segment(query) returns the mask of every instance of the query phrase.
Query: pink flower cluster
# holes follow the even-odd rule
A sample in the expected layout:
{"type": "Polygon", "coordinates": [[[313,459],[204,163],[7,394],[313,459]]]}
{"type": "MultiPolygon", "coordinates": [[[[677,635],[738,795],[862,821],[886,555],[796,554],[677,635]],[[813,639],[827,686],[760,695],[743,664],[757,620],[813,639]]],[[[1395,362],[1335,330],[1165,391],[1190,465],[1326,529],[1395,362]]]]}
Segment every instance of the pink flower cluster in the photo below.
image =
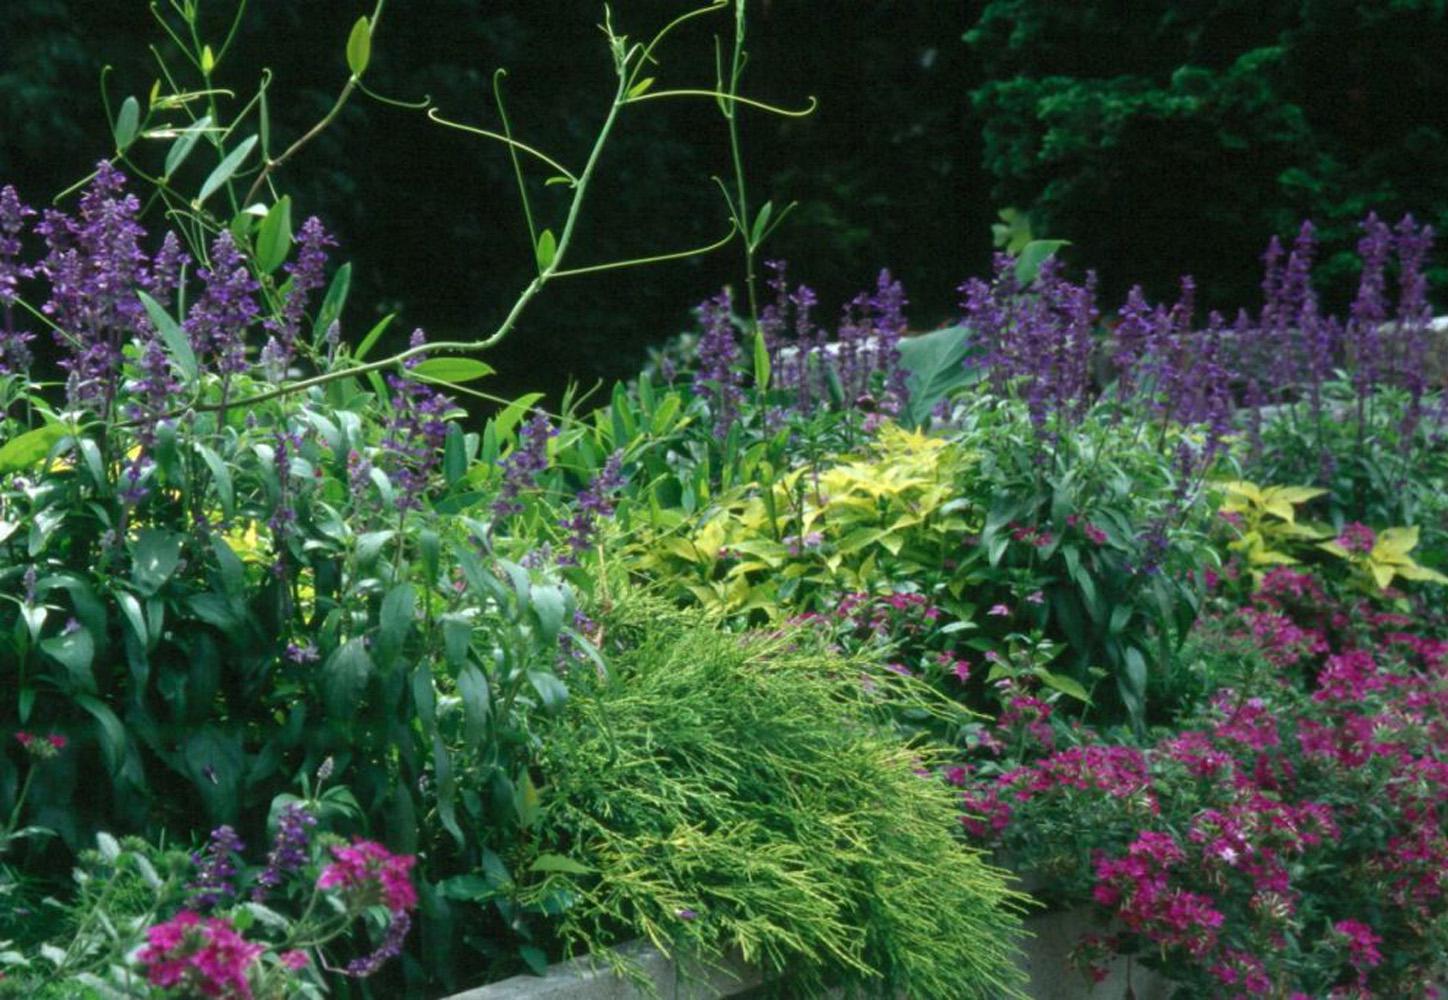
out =
{"type": "Polygon", "coordinates": [[[339,890],[350,903],[360,906],[381,904],[394,914],[410,911],[417,906],[416,892],[411,879],[411,871],[416,859],[410,855],[394,855],[382,845],[373,841],[358,839],[349,845],[338,845],[331,848],[335,861],[324,868],[317,882],[318,888],[339,890]]]}
{"type": "MultiPolygon", "coordinates": [[[[1361,597],[1334,604],[1314,577],[1288,569],[1272,572],[1253,605],[1238,611],[1267,662],[1285,668],[1247,692],[1219,688],[1191,724],[1143,749],[1104,745],[1086,728],[1073,734],[1084,745],[1056,750],[1048,739],[1026,748],[1027,763],[998,775],[964,766],[950,774],[961,790],[967,833],[1002,848],[1061,893],[1085,892],[1111,913],[1119,931],[1087,948],[1097,969],[1105,940],[1113,950],[1160,955],[1178,977],[1205,996],[1408,996],[1437,959],[1429,929],[1448,916],[1448,640],[1411,632],[1412,620],[1396,611],[1377,611],[1361,597]],[[1060,844],[1065,839],[1096,846],[1088,872],[1060,844]]],[[[1005,715],[1017,732],[1040,712],[1023,700],[1005,715]]]]}
{"type": "Polygon", "coordinates": [[[1134,933],[1141,934],[1164,948],[1180,947],[1195,957],[1205,956],[1215,948],[1224,917],[1207,896],[1172,886],[1172,869],[1185,860],[1184,851],[1171,834],[1144,830],[1129,846],[1126,857],[1115,859],[1099,854],[1094,864],[1097,881],[1092,897],[1101,905],[1112,908],[1125,926],[1134,933]]]}
{"type": "Polygon", "coordinates": [[[151,927],[147,932],[148,943],[139,953],[138,960],[145,967],[148,981],[153,986],[179,991],[179,995],[227,1000],[250,1000],[252,992],[248,977],[250,966],[265,949],[262,945],[245,941],[228,919],[217,917],[204,919],[193,911],[183,910],[168,921],[151,927]]]}

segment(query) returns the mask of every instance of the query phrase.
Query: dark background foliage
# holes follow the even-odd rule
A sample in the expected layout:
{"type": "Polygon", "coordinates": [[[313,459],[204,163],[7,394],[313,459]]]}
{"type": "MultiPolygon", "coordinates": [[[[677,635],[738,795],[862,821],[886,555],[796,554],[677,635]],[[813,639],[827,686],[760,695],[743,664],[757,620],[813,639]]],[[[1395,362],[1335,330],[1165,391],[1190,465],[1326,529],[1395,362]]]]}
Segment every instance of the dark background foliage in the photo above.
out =
{"type": "MultiPolygon", "coordinates": [[[[1071,262],[1098,269],[1108,305],[1139,280],[1156,296],[1172,295],[1178,274],[1195,274],[1207,306],[1254,305],[1264,240],[1311,216],[1336,256],[1323,272],[1324,292],[1339,301],[1349,293],[1355,223],[1370,208],[1448,225],[1448,64],[1448,25],[1442,0],[1363,4],[1347,0],[1058,3],[1041,0],[759,0],[751,5],[747,93],[792,106],[815,94],[821,109],[804,121],[745,114],[742,139],[753,198],[802,203],[766,249],[820,291],[826,317],[888,265],[905,281],[917,330],[954,318],[956,285],[986,268],[995,207],[1031,208],[1037,233],[1072,240],[1071,262]]],[[[280,184],[337,230],[362,282],[352,300],[378,312],[400,309],[399,339],[416,324],[445,337],[491,329],[530,273],[524,228],[503,147],[430,124],[419,114],[356,99],[330,131],[281,173],[280,184]]],[[[397,0],[387,9],[367,81],[395,98],[430,97],[449,118],[496,126],[488,85],[493,68],[504,66],[516,132],[574,165],[584,157],[613,82],[598,30],[602,6],[583,2],[397,0]]],[[[156,71],[144,45],[162,40],[142,1],[8,0],[0,66],[0,175],[37,201],[81,175],[108,148],[97,83],[101,65],[112,63],[111,98],[145,93],[156,71]]],[[[710,258],[572,280],[550,288],[493,358],[504,393],[628,375],[649,346],[692,324],[688,307],[742,274],[736,247],[710,258]]],[[[708,178],[729,168],[723,126],[711,102],[659,102],[633,109],[609,154],[573,260],[577,265],[709,243],[728,227],[722,200],[708,178]]],[[[350,24],[370,3],[253,3],[238,47],[224,65],[239,94],[251,92],[260,66],[274,69],[274,134],[291,138],[325,112],[346,74],[341,50],[350,24]]],[[[713,82],[713,33],[728,34],[731,18],[722,14],[676,35],[658,75],[672,86],[713,82]]],[[[614,6],[622,29],[640,38],[682,9],[676,0],[626,0],[614,6]]],[[[557,226],[563,193],[538,187],[543,212],[557,226]]],[[[233,7],[229,0],[212,0],[217,40],[233,7]]],[[[348,334],[359,337],[374,315],[349,314],[348,334]]]]}
{"type": "MultiPolygon", "coordinates": [[[[796,108],[815,94],[820,111],[803,121],[746,113],[741,120],[751,199],[801,202],[764,254],[790,259],[793,273],[819,290],[827,315],[873,281],[880,266],[894,266],[913,296],[915,325],[927,328],[954,317],[956,284],[988,260],[990,208],[966,116],[971,54],[960,41],[971,17],[966,2],[906,0],[868,4],[762,0],[750,8],[746,94],[796,108]]],[[[416,324],[435,337],[491,330],[531,275],[526,232],[504,147],[431,124],[420,114],[356,99],[335,126],[281,173],[302,214],[319,213],[338,233],[360,280],[351,301],[403,313],[394,328],[400,339],[416,324]]],[[[462,0],[398,0],[387,7],[366,80],[376,91],[405,100],[429,95],[447,118],[497,128],[490,74],[502,65],[514,133],[576,168],[584,159],[614,86],[597,3],[515,0],[480,5],[462,0]]],[[[163,40],[140,0],[103,5],[75,0],[8,0],[0,63],[0,174],[36,202],[73,181],[108,149],[97,83],[100,66],[110,62],[112,106],[129,92],[143,97],[156,71],[144,45],[163,40]]],[[[495,390],[559,389],[569,375],[585,383],[635,372],[646,348],[691,325],[690,306],[743,274],[738,245],[707,258],[560,282],[531,307],[517,332],[488,360],[502,372],[495,390]]],[[[727,211],[710,175],[728,176],[724,123],[711,101],[657,101],[631,110],[601,167],[601,183],[582,223],[573,266],[708,244],[728,231],[727,211]]],[[[238,47],[222,66],[240,95],[253,91],[259,67],[273,68],[274,143],[293,137],[323,114],[346,77],[343,47],[351,23],[373,5],[351,0],[344,3],[251,3],[238,47]]],[[[731,13],[694,21],[663,48],[658,86],[711,86],[714,78],[713,34],[730,37],[731,13]]],[[[646,37],[684,7],[676,0],[627,0],[613,5],[617,24],[633,38],[646,37]]],[[[561,224],[564,195],[535,176],[545,224],[561,224]]],[[[217,41],[234,6],[214,0],[217,41]]],[[[358,338],[374,317],[349,314],[348,334],[358,338]]]]}

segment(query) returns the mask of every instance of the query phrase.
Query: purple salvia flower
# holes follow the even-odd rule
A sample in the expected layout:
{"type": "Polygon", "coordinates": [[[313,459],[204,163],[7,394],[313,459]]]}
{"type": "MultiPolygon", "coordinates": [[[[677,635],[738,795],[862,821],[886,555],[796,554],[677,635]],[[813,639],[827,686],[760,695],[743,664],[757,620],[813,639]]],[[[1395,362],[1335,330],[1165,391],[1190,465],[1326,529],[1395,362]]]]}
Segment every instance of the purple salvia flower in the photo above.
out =
{"type": "Polygon", "coordinates": [[[884,403],[887,409],[896,412],[908,403],[907,373],[901,364],[899,345],[907,327],[904,311],[908,302],[900,282],[893,280],[888,269],[882,269],[877,280],[876,293],[868,300],[873,319],[872,326],[875,339],[876,367],[884,373],[885,383],[884,403]]]}
{"type": "Polygon", "coordinates": [[[548,468],[547,441],[558,433],[552,426],[546,413],[538,409],[520,430],[518,443],[501,462],[502,481],[498,495],[491,506],[496,517],[502,518],[522,512],[523,506],[519,499],[525,489],[532,489],[536,484],[538,476],[548,468]]]}
{"type": "Polygon", "coordinates": [[[622,451],[616,450],[611,454],[598,474],[587,488],[578,492],[574,514],[563,522],[563,527],[570,532],[568,540],[569,551],[561,556],[559,562],[564,565],[577,565],[578,558],[592,546],[599,521],[611,517],[614,512],[613,495],[625,484],[622,469],[622,451]]]}
{"type": "Polygon", "coordinates": [[[294,351],[294,345],[310,294],[325,285],[325,269],[328,258],[326,247],[337,245],[335,239],[327,232],[318,218],[313,215],[304,222],[297,236],[298,251],[295,260],[287,263],[284,268],[290,277],[290,286],[278,317],[267,321],[266,327],[275,337],[288,362],[294,351]]]}
{"type": "Polygon", "coordinates": [[[167,232],[159,249],[152,261],[151,266],[153,293],[163,303],[179,292],[182,282],[184,269],[190,264],[190,256],[182,246],[175,232],[167,232]]]}
{"type": "Polygon", "coordinates": [[[28,344],[35,335],[15,327],[13,306],[18,294],[19,281],[32,277],[33,270],[20,262],[21,240],[26,218],[37,214],[21,202],[14,187],[7,185],[0,192],[0,320],[4,321],[0,329],[0,374],[28,369],[33,359],[28,344]]]}
{"type": "Polygon", "coordinates": [[[1353,381],[1360,406],[1374,390],[1380,377],[1383,364],[1381,330],[1387,316],[1386,285],[1385,270],[1393,245],[1391,229],[1373,213],[1361,223],[1363,234],[1356,247],[1362,262],[1358,291],[1352,305],[1346,338],[1353,365],[1353,381]]]}
{"type": "Polygon", "coordinates": [[[1138,385],[1139,367],[1144,363],[1156,329],[1156,317],[1140,286],[1136,285],[1129,291],[1126,301],[1118,312],[1118,323],[1115,330],[1116,347],[1111,361],[1117,373],[1117,401],[1124,401],[1134,393],[1138,385]]]}
{"type": "Polygon", "coordinates": [[[137,438],[147,447],[154,443],[157,427],[155,421],[158,415],[170,409],[172,401],[182,386],[172,375],[170,360],[158,337],[152,336],[141,345],[141,352],[137,367],[138,377],[130,384],[129,417],[140,422],[136,429],[137,438]]]}
{"type": "Polygon", "coordinates": [[[214,365],[216,371],[227,377],[242,372],[247,368],[245,339],[248,330],[257,318],[260,310],[254,297],[259,288],[229,232],[222,231],[211,245],[210,265],[199,272],[205,289],[188,313],[185,329],[198,356],[214,365]]]}
{"type": "Polygon", "coordinates": [[[278,818],[276,835],[264,869],[258,877],[252,894],[254,900],[261,901],[268,892],[280,886],[287,874],[300,870],[309,860],[310,831],[317,825],[317,819],[304,805],[293,802],[286,805],[278,818]]]}
{"type": "Polygon", "coordinates": [[[699,367],[695,374],[693,388],[696,393],[710,399],[715,433],[722,438],[734,421],[743,398],[736,366],[739,354],[732,321],[732,298],[726,290],[699,305],[699,315],[703,330],[697,348],[699,367]]]}
{"type": "Polygon", "coordinates": [[[208,909],[235,895],[235,886],[233,882],[237,872],[233,856],[244,851],[244,844],[230,825],[222,825],[213,830],[205,848],[192,854],[192,861],[196,869],[196,876],[186,887],[192,892],[191,905],[208,909]]]}
{"type": "Polygon", "coordinates": [[[146,233],[136,220],[141,204],[134,194],[123,194],[126,178],[107,162],[102,161],[79,203],[78,218],[48,209],[34,230],[44,238],[49,252],[35,271],[50,283],[50,296],[41,309],[57,326],[56,340],[67,355],[60,361],[67,374],[68,402],[104,414],[114,398],[123,342],[133,333],[151,329],[136,290],[150,288],[149,259],[139,246],[146,233]]]}
{"type": "Polygon", "coordinates": [[[275,575],[282,576],[286,571],[287,540],[295,529],[297,515],[292,485],[292,459],[301,447],[301,435],[289,431],[283,426],[276,431],[274,439],[274,463],[278,486],[277,501],[268,522],[276,557],[272,570],[275,575]]]}
{"type": "Polygon", "coordinates": [[[350,497],[360,507],[366,507],[365,500],[371,485],[371,475],[372,465],[369,459],[354,448],[349,451],[346,462],[350,497]]]}
{"type": "Polygon", "coordinates": [[[374,952],[353,960],[342,970],[346,975],[356,978],[368,977],[376,972],[388,961],[400,954],[403,944],[411,926],[411,915],[405,910],[396,910],[391,913],[390,922],[382,942],[374,952]]]}
{"type": "Polygon", "coordinates": [[[1421,418],[1421,401],[1426,388],[1425,372],[1432,314],[1427,298],[1427,281],[1424,268],[1433,243],[1434,233],[1432,227],[1426,224],[1419,229],[1411,215],[1405,215],[1394,230],[1399,269],[1398,281],[1399,297],[1394,334],[1395,344],[1394,357],[1399,363],[1398,379],[1409,393],[1410,401],[1400,432],[1406,437],[1412,434],[1421,418]]]}
{"type": "MultiPolygon", "coordinates": [[[[387,425],[381,445],[383,466],[396,488],[396,503],[399,510],[420,509],[433,471],[445,442],[448,428],[446,415],[455,406],[452,399],[426,383],[403,376],[389,375],[387,381],[394,394],[392,415],[387,425]]],[[[413,349],[426,343],[422,329],[416,329],[409,340],[413,349]]],[[[426,355],[419,354],[408,360],[405,365],[409,370],[422,362],[426,355]]]]}

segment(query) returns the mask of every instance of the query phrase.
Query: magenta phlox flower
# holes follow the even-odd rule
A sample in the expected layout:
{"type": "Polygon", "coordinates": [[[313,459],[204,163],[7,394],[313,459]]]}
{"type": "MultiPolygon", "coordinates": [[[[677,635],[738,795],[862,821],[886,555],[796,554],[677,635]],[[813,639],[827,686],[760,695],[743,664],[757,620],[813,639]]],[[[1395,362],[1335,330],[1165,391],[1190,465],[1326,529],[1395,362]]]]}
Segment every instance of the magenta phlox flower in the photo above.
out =
{"type": "Polygon", "coordinates": [[[412,910],[417,904],[417,898],[410,874],[416,860],[414,856],[393,854],[377,842],[357,838],[349,845],[332,846],[331,852],[335,860],[323,869],[317,883],[318,888],[338,890],[349,903],[360,906],[383,905],[395,914],[412,910]]]}
{"type": "Polygon", "coordinates": [[[146,969],[147,980],[153,986],[174,991],[177,996],[215,998],[222,1000],[251,1000],[252,994],[248,973],[253,962],[264,950],[262,945],[245,941],[228,919],[215,917],[204,920],[194,911],[183,910],[169,921],[151,927],[147,932],[147,943],[138,954],[137,959],[146,969]]]}

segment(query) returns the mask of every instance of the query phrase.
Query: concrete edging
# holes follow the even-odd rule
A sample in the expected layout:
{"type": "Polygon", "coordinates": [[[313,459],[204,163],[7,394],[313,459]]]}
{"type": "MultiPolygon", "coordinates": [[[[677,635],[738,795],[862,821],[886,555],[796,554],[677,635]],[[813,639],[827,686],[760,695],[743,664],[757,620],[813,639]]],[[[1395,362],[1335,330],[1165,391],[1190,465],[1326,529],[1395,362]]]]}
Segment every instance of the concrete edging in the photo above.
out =
{"type": "MultiPolygon", "coordinates": [[[[1030,936],[1023,943],[1022,967],[1029,976],[1028,994],[1035,1000],[1079,1000],[1133,996],[1138,1000],[1165,1000],[1172,993],[1169,981],[1127,959],[1116,959],[1110,964],[1107,978],[1093,986],[1070,964],[1069,955],[1081,934],[1091,930],[1088,909],[1035,915],[1024,921],[1030,936]]],[[[443,1000],[643,1000],[647,994],[600,962],[585,956],[549,967],[546,976],[518,976],[455,994],[443,1000]]],[[[719,969],[683,968],[644,941],[635,941],[617,950],[635,963],[641,974],[652,982],[661,1000],[716,1000],[738,994],[763,984],[761,972],[736,960],[719,969]]]]}

